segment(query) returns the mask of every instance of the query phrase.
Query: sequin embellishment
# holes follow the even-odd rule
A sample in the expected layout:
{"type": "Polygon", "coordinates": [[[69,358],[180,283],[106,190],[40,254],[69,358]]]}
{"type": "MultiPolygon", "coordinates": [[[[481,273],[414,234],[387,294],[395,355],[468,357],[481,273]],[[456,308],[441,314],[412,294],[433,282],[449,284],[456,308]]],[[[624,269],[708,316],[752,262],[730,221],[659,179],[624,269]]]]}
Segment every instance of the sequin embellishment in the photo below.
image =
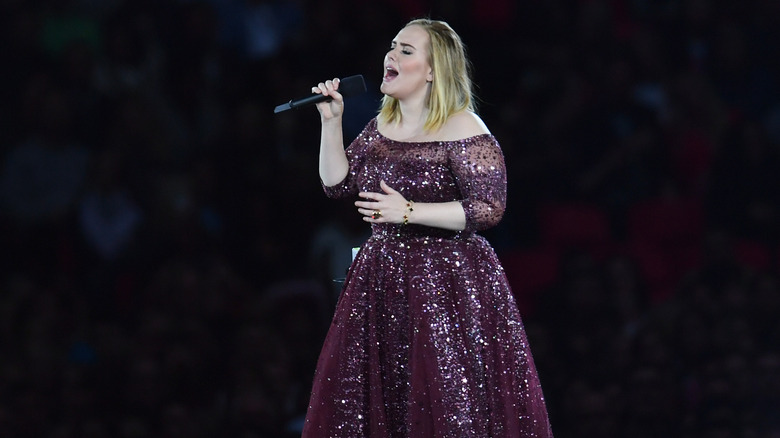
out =
{"type": "Polygon", "coordinates": [[[457,141],[410,143],[389,140],[378,132],[374,118],[347,150],[351,171],[342,183],[324,189],[330,197],[355,196],[358,191],[379,191],[380,179],[417,203],[460,201],[466,215],[466,229],[458,232],[413,225],[373,224],[371,238],[363,245],[351,267],[319,359],[303,436],[313,437],[552,437],[543,395],[521,319],[503,271],[491,245],[475,232],[495,225],[502,217],[506,201],[506,171],[500,147],[492,135],[486,134],[457,141]]]}

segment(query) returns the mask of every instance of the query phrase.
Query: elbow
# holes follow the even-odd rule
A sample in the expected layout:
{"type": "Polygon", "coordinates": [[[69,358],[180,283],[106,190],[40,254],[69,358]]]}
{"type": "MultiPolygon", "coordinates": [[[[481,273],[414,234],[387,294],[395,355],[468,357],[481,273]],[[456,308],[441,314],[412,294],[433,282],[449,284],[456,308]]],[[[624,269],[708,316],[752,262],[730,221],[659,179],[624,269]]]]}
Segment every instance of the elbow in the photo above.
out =
{"type": "Polygon", "coordinates": [[[352,191],[346,180],[343,180],[332,185],[328,185],[321,178],[321,185],[327,197],[333,199],[337,199],[345,197],[349,195],[352,191]]]}
{"type": "Polygon", "coordinates": [[[465,201],[462,203],[466,217],[466,225],[465,230],[470,231],[479,231],[491,228],[497,225],[503,217],[505,210],[505,205],[502,203],[476,202],[465,201]]]}
{"type": "Polygon", "coordinates": [[[482,230],[491,228],[499,224],[503,217],[504,216],[505,208],[503,205],[489,205],[486,210],[487,210],[484,218],[482,222],[477,229],[482,230]]]}

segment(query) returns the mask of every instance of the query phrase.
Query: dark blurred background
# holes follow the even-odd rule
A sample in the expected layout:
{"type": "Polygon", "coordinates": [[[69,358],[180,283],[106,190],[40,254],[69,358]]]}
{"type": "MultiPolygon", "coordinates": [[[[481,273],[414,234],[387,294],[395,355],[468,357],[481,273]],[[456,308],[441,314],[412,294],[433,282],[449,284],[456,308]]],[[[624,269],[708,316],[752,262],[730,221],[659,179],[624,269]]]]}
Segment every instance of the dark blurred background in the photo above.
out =
{"type": "Polygon", "coordinates": [[[384,52],[400,27],[410,18],[426,15],[449,21],[466,41],[473,61],[482,117],[502,144],[509,169],[509,206],[501,225],[485,233],[502,259],[521,307],[557,437],[780,437],[779,215],[780,211],[780,0],[688,0],[272,1],[250,0],[1,0],[0,227],[0,437],[291,437],[299,435],[315,363],[353,248],[369,233],[349,201],[329,201],[322,193],[317,173],[319,117],[313,108],[273,115],[273,106],[306,94],[319,80],[363,73],[372,92],[347,101],[346,136],[350,141],[376,112],[384,52]]]}

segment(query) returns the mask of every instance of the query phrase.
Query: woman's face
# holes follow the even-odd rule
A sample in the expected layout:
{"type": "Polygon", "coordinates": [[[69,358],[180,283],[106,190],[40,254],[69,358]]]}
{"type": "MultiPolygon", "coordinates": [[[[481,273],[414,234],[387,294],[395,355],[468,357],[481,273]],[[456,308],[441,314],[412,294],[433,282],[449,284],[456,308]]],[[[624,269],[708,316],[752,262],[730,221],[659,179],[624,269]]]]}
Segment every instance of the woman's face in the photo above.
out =
{"type": "Polygon", "coordinates": [[[425,98],[428,90],[428,85],[433,79],[433,73],[428,61],[429,57],[430,38],[428,34],[421,26],[411,25],[402,29],[393,40],[384,60],[384,76],[380,90],[385,94],[400,100],[411,98],[425,98]]]}

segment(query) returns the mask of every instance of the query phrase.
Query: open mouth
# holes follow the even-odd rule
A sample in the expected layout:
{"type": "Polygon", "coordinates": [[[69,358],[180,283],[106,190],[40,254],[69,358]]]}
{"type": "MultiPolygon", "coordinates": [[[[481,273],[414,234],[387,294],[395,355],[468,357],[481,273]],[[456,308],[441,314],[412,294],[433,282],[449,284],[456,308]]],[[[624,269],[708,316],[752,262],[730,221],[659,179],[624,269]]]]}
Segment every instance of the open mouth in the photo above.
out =
{"type": "Polygon", "coordinates": [[[384,78],[386,80],[391,80],[398,76],[398,72],[396,70],[391,67],[386,67],[384,78]]]}

